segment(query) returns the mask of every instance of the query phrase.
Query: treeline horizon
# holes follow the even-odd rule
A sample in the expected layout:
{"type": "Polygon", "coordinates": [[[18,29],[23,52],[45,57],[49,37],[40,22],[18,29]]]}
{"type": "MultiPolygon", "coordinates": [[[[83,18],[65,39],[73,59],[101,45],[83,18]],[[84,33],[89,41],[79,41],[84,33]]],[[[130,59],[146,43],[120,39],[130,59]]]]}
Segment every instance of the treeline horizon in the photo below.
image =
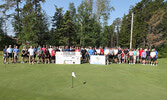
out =
{"type": "Polygon", "coordinates": [[[45,44],[59,46],[73,46],[71,45],[80,46],[96,46],[119,47],[117,46],[125,47],[129,47],[130,43],[131,18],[131,14],[134,13],[133,43],[132,46],[134,48],[142,47],[144,48],[148,47],[149,48],[162,48],[162,49],[166,48],[167,30],[167,1],[163,0],[143,0],[135,5],[130,7],[129,13],[124,15],[123,18],[116,18],[111,25],[107,23],[111,13],[115,8],[110,4],[110,0],[95,0],[95,2],[92,0],[83,0],[79,6],[77,7],[74,6],[74,3],[69,3],[69,9],[66,11],[63,10],[63,7],[57,7],[55,3],[55,14],[51,18],[51,23],[49,23],[49,19],[45,12],[42,10],[41,5],[43,3],[47,0],[4,0],[4,4],[0,5],[0,11],[2,11],[5,17],[0,19],[0,44],[3,40],[2,36],[6,34],[3,27],[5,23],[5,20],[12,17],[12,24],[14,31],[15,37],[19,39],[18,45],[26,44],[28,42],[33,45],[41,45],[45,44]],[[7,15],[7,12],[11,10],[11,9],[15,11],[11,15],[7,15]],[[49,24],[52,24],[50,29],[49,24]]]}

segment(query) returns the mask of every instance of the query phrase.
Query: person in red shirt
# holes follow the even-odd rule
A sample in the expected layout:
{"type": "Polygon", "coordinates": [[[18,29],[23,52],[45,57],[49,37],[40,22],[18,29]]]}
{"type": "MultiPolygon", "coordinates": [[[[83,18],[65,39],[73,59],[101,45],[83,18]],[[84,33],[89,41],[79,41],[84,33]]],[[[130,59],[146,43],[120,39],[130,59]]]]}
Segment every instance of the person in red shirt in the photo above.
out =
{"type": "Polygon", "coordinates": [[[142,63],[142,59],[141,55],[143,51],[142,47],[141,49],[140,47],[139,54],[140,63],[142,63]]]}
{"type": "Polygon", "coordinates": [[[77,46],[75,49],[75,52],[80,52],[80,50],[77,46]]]}
{"type": "Polygon", "coordinates": [[[100,49],[100,55],[104,55],[104,50],[101,46],[100,49]]]}
{"type": "Polygon", "coordinates": [[[46,48],[44,44],[42,49],[43,53],[43,57],[42,58],[44,63],[45,61],[45,54],[46,48]]]}
{"type": "Polygon", "coordinates": [[[56,62],[55,61],[55,49],[56,48],[52,47],[51,55],[52,63],[56,62]]]}
{"type": "Polygon", "coordinates": [[[122,60],[121,58],[123,64],[124,62],[125,56],[124,49],[122,49],[122,55],[121,56],[122,60]]]}

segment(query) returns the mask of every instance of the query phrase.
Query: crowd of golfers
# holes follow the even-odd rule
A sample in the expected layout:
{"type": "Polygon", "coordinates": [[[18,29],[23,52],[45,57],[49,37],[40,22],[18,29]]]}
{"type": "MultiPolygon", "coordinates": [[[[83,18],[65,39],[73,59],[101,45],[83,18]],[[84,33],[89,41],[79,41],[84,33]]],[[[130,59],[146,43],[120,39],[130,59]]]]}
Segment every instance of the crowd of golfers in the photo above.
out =
{"type": "Polygon", "coordinates": [[[91,54],[92,55],[106,56],[107,64],[113,64],[111,63],[122,64],[140,64],[144,65],[149,64],[154,66],[158,66],[157,65],[158,52],[154,49],[151,50],[147,48],[143,49],[144,48],[140,48],[134,49],[136,48],[131,49],[125,48],[118,48],[114,47],[112,48],[104,47],[106,48],[101,47],[97,48],[87,47],[78,47],[70,46],[72,47],[66,46],[57,47],[55,46],[49,46],[45,45],[36,47],[34,46],[29,46],[29,48],[28,49],[25,45],[20,51],[18,47],[19,46],[14,45],[13,48],[10,44],[7,48],[7,45],[3,50],[3,63],[9,64],[10,63],[19,63],[19,54],[21,57],[21,63],[27,63],[32,64],[36,63],[40,64],[55,63],[56,52],[80,52],[82,56],[82,62],[89,62],[91,54]]]}

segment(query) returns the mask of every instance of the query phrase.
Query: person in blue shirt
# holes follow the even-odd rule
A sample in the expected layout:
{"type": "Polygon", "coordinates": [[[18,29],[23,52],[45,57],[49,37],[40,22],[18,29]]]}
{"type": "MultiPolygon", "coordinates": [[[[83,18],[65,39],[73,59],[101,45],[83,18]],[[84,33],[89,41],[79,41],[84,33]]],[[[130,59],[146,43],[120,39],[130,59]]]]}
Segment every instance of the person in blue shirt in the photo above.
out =
{"type": "Polygon", "coordinates": [[[5,46],[5,49],[4,47],[2,54],[3,52],[3,62],[4,64],[7,60],[7,46],[5,46]]]}
{"type": "Polygon", "coordinates": [[[90,47],[89,51],[88,49],[88,52],[90,56],[94,54],[95,51],[91,48],[93,47],[90,47]]]}
{"type": "Polygon", "coordinates": [[[154,49],[156,54],[155,59],[155,64],[157,67],[158,61],[157,62],[158,54],[157,50],[154,49]]]}
{"type": "Polygon", "coordinates": [[[7,58],[8,56],[7,61],[7,65],[9,62],[9,58],[11,58],[11,64],[13,60],[12,59],[13,48],[12,50],[11,46],[10,44],[7,50],[7,58]]]}
{"type": "Polygon", "coordinates": [[[16,62],[17,63],[18,62],[19,52],[18,46],[17,45],[13,51],[14,55],[14,64],[16,62]]]}
{"type": "Polygon", "coordinates": [[[88,58],[90,64],[90,56],[94,54],[94,51],[91,46],[89,50],[88,51],[88,56],[89,54],[88,58]]]}
{"type": "Polygon", "coordinates": [[[66,46],[64,51],[69,52],[70,50],[71,49],[67,46],[66,46]]]}

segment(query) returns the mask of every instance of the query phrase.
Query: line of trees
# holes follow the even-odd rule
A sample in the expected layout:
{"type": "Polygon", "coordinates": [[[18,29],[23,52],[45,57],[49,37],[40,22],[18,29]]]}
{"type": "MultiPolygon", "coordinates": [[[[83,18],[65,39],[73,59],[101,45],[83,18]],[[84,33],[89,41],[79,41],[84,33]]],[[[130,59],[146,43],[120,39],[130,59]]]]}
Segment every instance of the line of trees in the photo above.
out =
{"type": "MultiPolygon", "coordinates": [[[[166,47],[167,31],[167,1],[163,0],[142,0],[134,6],[130,6],[129,13],[124,15],[123,18],[116,18],[111,25],[107,23],[111,13],[115,9],[110,4],[110,0],[83,0],[79,6],[77,7],[74,6],[74,3],[70,3],[68,11],[64,11],[62,7],[58,8],[55,4],[55,14],[50,19],[42,9],[41,4],[47,0],[3,0],[5,4],[0,5],[0,9],[3,13],[5,17],[0,19],[5,20],[8,18],[12,18],[12,24],[14,28],[15,35],[19,40],[19,44],[24,44],[28,42],[35,45],[40,44],[62,45],[67,45],[72,46],[70,45],[83,46],[107,46],[112,47],[114,46],[129,47],[130,38],[131,22],[131,17],[132,11],[134,14],[134,20],[133,43],[133,48],[142,47],[148,47],[150,48],[155,47],[164,48],[166,47]],[[8,11],[12,9],[13,13],[7,15],[7,11],[8,11]],[[51,22],[48,21],[51,20],[51,22]]],[[[0,21],[1,26],[5,22],[0,21]]],[[[5,34],[1,28],[0,32],[5,34]]]]}

